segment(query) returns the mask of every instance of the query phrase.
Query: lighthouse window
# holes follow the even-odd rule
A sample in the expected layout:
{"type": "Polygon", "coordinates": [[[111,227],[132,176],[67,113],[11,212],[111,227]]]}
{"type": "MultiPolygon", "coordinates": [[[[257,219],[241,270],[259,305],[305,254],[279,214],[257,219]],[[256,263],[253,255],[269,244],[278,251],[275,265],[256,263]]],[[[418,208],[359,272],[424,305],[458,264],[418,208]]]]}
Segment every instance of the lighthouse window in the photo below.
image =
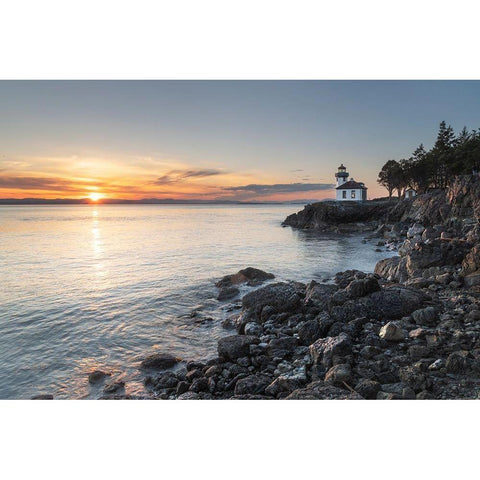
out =
{"type": "Polygon", "coordinates": [[[342,191],[342,198],[346,199],[347,197],[347,193],[344,189],[344,191],[342,191]]]}
{"type": "Polygon", "coordinates": [[[351,192],[351,197],[352,199],[355,198],[355,192],[353,189],[351,192]]]}

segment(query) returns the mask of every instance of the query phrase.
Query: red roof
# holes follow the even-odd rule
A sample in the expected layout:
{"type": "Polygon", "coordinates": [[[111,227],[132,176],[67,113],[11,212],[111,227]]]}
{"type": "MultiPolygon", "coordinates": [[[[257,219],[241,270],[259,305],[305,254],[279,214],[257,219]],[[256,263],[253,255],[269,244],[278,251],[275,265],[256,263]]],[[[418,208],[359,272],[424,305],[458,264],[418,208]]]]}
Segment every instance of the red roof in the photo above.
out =
{"type": "Polygon", "coordinates": [[[344,183],[338,187],[335,188],[338,189],[360,189],[367,190],[367,186],[366,188],[363,183],[360,183],[352,180],[345,183],[344,183]]]}

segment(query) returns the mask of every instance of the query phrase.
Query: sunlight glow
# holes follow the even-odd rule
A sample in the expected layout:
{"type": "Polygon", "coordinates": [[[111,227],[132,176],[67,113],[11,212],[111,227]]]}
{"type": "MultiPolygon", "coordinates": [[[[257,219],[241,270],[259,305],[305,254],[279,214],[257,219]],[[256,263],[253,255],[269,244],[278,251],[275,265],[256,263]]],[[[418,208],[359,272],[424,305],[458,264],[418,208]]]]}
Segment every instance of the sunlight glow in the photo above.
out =
{"type": "Polygon", "coordinates": [[[88,196],[91,201],[96,202],[104,197],[103,196],[103,195],[99,193],[93,192],[94,193],[90,193],[88,196]]]}

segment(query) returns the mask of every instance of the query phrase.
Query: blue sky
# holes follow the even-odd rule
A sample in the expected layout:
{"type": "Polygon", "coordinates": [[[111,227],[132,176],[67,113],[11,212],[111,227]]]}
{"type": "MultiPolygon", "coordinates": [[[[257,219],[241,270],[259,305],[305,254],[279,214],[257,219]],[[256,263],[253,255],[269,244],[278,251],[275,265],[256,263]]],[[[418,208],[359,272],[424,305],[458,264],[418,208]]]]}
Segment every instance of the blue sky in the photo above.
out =
{"type": "Polygon", "coordinates": [[[440,120],[446,120],[457,132],[465,125],[471,129],[480,127],[480,82],[476,81],[1,81],[0,87],[0,197],[71,197],[83,197],[93,190],[112,197],[135,198],[149,197],[266,199],[321,198],[333,196],[329,188],[338,163],[344,162],[354,179],[366,182],[371,198],[385,193],[376,183],[377,173],[385,161],[407,157],[422,141],[427,149],[433,145],[440,120]]]}

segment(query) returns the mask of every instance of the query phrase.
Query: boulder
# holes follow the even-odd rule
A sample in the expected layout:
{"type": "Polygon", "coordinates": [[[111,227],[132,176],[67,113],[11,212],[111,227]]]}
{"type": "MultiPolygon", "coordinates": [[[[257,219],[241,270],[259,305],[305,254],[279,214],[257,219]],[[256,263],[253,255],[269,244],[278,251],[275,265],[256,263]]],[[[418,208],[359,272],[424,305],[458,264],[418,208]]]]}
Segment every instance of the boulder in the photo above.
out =
{"type": "Polygon", "coordinates": [[[305,291],[305,295],[304,304],[311,309],[315,309],[319,312],[324,310],[328,307],[329,300],[338,288],[336,285],[328,284],[320,284],[315,281],[311,281],[307,286],[305,291]]]}
{"type": "Polygon", "coordinates": [[[144,358],[140,365],[142,369],[167,369],[172,367],[178,363],[180,359],[170,354],[164,353],[153,353],[144,358]]]}
{"type": "Polygon", "coordinates": [[[258,374],[250,375],[237,381],[235,386],[234,395],[255,394],[264,394],[265,390],[271,382],[272,378],[266,375],[258,374]]]}
{"type": "Polygon", "coordinates": [[[309,346],[326,333],[321,327],[320,323],[317,319],[313,319],[302,323],[298,330],[298,337],[301,344],[309,346]]]}
{"type": "Polygon", "coordinates": [[[233,336],[222,337],[218,342],[218,353],[220,357],[229,360],[235,360],[238,358],[244,357],[248,355],[250,351],[250,345],[259,343],[259,339],[257,336],[247,335],[231,335],[233,336]]]}
{"type": "Polygon", "coordinates": [[[270,313],[291,312],[300,309],[304,293],[304,286],[295,282],[285,283],[281,282],[265,286],[249,293],[242,298],[242,307],[251,314],[252,318],[259,322],[262,322],[262,311],[264,307],[270,307],[270,313]]]}
{"type": "Polygon", "coordinates": [[[105,379],[105,377],[110,376],[111,374],[107,372],[105,372],[101,370],[95,370],[91,372],[90,372],[88,376],[88,380],[90,384],[94,384],[99,382],[105,379]]]}
{"type": "Polygon", "coordinates": [[[273,274],[262,271],[262,270],[251,267],[248,267],[242,270],[241,270],[235,274],[228,275],[224,277],[219,281],[216,284],[217,287],[222,289],[243,283],[247,283],[248,285],[255,286],[267,280],[275,278],[273,274]]]}
{"type": "Polygon", "coordinates": [[[352,346],[350,338],[346,333],[340,333],[337,337],[328,337],[324,339],[319,339],[310,346],[310,354],[315,364],[320,364],[329,369],[332,365],[333,356],[341,357],[350,353],[352,346]]]}
{"type": "Polygon", "coordinates": [[[347,301],[342,305],[332,306],[330,310],[330,315],[335,321],[348,322],[360,317],[365,317],[380,320],[383,318],[399,319],[422,307],[424,303],[429,297],[425,294],[417,289],[396,285],[392,285],[375,292],[365,297],[347,301]]]}
{"type": "Polygon", "coordinates": [[[297,346],[298,342],[296,338],[289,336],[278,338],[272,339],[269,343],[267,351],[268,355],[273,358],[277,357],[279,358],[283,358],[288,355],[292,354],[297,346]]]}
{"type": "Polygon", "coordinates": [[[350,298],[356,298],[363,297],[381,289],[377,279],[372,277],[368,277],[363,279],[354,280],[346,287],[346,291],[350,298]]]}
{"type": "Polygon", "coordinates": [[[220,301],[228,300],[233,298],[237,296],[240,292],[240,290],[236,287],[230,286],[226,286],[228,287],[224,287],[220,288],[217,298],[220,301]]]}

